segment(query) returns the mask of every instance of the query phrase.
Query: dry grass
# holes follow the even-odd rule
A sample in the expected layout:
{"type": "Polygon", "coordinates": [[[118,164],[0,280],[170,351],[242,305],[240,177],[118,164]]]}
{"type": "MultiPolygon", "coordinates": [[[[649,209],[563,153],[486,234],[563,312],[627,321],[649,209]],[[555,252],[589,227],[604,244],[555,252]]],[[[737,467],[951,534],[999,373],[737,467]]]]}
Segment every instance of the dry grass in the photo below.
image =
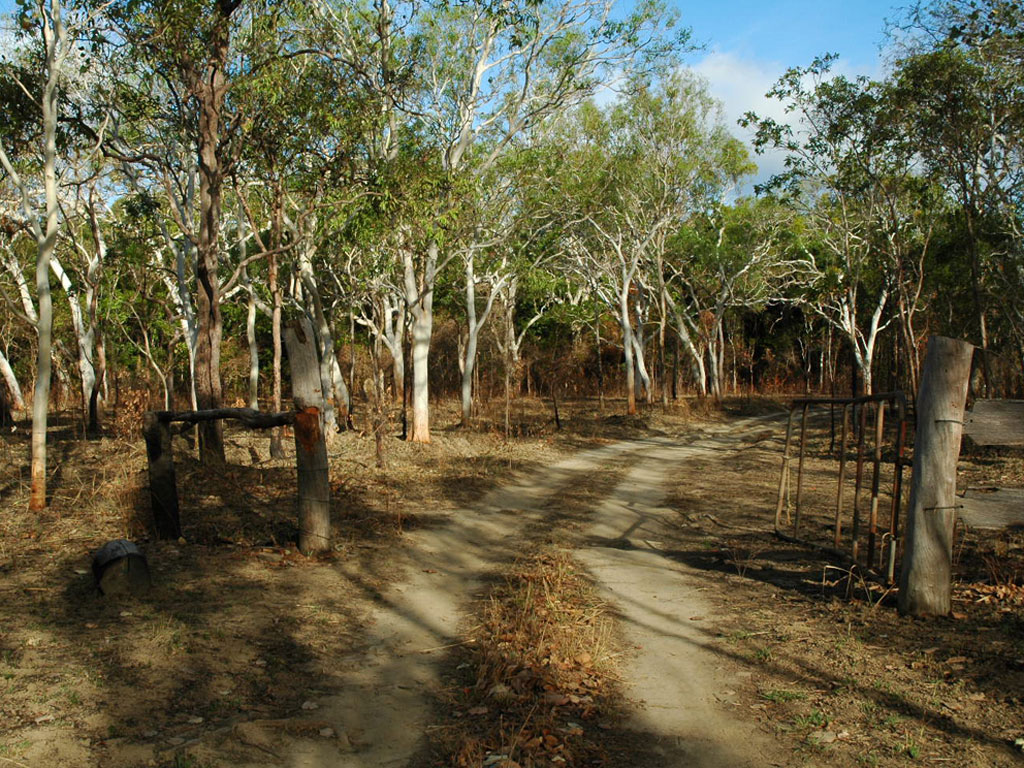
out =
{"type": "Polygon", "coordinates": [[[620,703],[614,684],[617,651],[612,618],[590,583],[567,553],[549,547],[517,562],[483,603],[479,624],[470,634],[473,641],[461,655],[456,672],[456,684],[448,689],[444,702],[450,710],[450,724],[436,733],[438,764],[468,768],[482,764],[524,768],[602,763],[605,754],[600,726],[620,703]]]}
{"type": "MultiPolygon", "coordinates": [[[[1019,766],[1021,754],[1013,746],[1024,720],[1024,590],[1018,585],[1024,565],[1024,537],[1018,533],[959,532],[955,548],[954,612],[951,617],[917,621],[897,615],[893,591],[809,550],[771,536],[782,451],[781,427],[773,437],[732,453],[695,462],[675,490],[672,504],[680,513],[672,544],[679,559],[691,566],[724,616],[712,633],[723,653],[744,667],[749,679],[742,704],[760,717],[809,764],[856,768],[913,763],[973,766],[1019,766]]],[[[817,433],[807,446],[801,534],[822,544],[830,544],[838,467],[826,434],[817,433]]],[[[1018,452],[967,451],[962,458],[960,483],[1024,484],[1024,460],[1018,452]]],[[[843,546],[849,546],[850,518],[845,519],[843,546]]],[[[848,473],[847,505],[851,502],[853,477],[848,473]]]]}

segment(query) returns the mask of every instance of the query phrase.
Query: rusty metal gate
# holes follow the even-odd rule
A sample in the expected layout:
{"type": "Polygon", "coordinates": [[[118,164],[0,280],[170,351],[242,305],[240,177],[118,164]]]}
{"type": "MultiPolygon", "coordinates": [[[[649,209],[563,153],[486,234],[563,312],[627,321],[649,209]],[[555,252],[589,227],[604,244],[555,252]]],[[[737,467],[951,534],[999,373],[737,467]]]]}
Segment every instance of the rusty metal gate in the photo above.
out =
{"type": "MultiPolygon", "coordinates": [[[[902,470],[907,463],[903,456],[906,439],[907,405],[902,391],[854,398],[804,398],[791,401],[774,524],[776,534],[785,539],[826,551],[875,571],[884,561],[884,575],[889,583],[894,580],[902,494],[902,470]],[[805,463],[808,453],[808,433],[811,410],[827,406],[833,415],[831,443],[825,455],[835,456],[834,412],[841,407],[841,423],[838,453],[838,479],[827,532],[828,545],[807,535],[807,507],[804,497],[805,463]],[[883,470],[891,466],[891,477],[888,492],[888,511],[881,509],[883,470]],[[854,463],[852,504],[847,503],[847,478],[850,462],[854,463]],[[794,424],[800,413],[796,456],[793,455],[794,424]],[[796,465],[794,490],[792,464],[795,457],[796,465]],[[870,467],[871,478],[865,478],[866,464],[870,467]],[[861,504],[869,490],[868,504],[861,504]]],[[[819,498],[813,512],[820,518],[823,504],[819,498]]]]}

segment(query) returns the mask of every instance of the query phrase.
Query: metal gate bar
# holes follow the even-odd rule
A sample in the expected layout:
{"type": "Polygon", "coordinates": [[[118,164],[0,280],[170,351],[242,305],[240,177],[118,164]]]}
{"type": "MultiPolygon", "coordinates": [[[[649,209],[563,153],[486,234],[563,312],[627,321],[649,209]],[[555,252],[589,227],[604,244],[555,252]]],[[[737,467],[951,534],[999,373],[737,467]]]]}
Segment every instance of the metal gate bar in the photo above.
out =
{"type": "Polygon", "coordinates": [[[803,398],[791,401],[775,515],[775,532],[785,538],[829,551],[860,563],[860,542],[865,521],[867,529],[867,553],[865,565],[872,570],[884,558],[881,549],[885,548],[886,574],[889,581],[893,579],[897,549],[907,413],[905,394],[899,391],[855,398],[803,398]],[[832,541],[835,548],[824,547],[800,537],[800,529],[805,461],[807,450],[808,413],[812,406],[842,406],[842,420],[838,478],[832,541]],[[895,435],[892,494],[888,520],[880,526],[879,513],[886,418],[887,409],[895,420],[895,435]],[[851,540],[848,552],[841,551],[851,408],[857,420],[856,464],[852,505],[851,540]],[[789,506],[792,482],[791,470],[795,415],[798,409],[801,413],[795,499],[791,516],[789,506]],[[861,497],[866,485],[864,462],[866,458],[871,462],[870,505],[862,511],[861,497]],[[868,411],[874,411],[872,446],[867,445],[868,411]],[[784,510],[786,514],[785,526],[792,530],[788,535],[782,533],[784,510]]]}

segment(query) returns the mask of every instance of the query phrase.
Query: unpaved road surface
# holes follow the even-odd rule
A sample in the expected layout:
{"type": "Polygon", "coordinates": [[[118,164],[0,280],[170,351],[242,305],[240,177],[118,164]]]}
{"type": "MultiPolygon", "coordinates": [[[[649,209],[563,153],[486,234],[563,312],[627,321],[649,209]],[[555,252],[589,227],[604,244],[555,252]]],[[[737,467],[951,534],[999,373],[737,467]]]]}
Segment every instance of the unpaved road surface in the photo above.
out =
{"type": "Polygon", "coordinates": [[[308,701],[309,728],[323,731],[306,735],[286,723],[255,725],[233,739],[262,749],[260,759],[235,764],[253,768],[270,764],[301,768],[381,768],[417,764],[424,754],[426,735],[433,725],[432,694],[442,683],[439,661],[459,638],[460,621],[484,578],[517,556],[523,531],[565,490],[585,482],[601,469],[629,459],[630,467],[621,483],[593,508],[592,522],[576,553],[620,616],[630,654],[624,665],[626,694],[635,704],[626,728],[641,735],[650,747],[630,768],[682,767],[695,768],[789,765],[786,754],[751,716],[738,712],[733,700],[739,667],[717,651],[714,637],[706,631],[715,616],[702,598],[700,578],[659,548],[659,537],[677,514],[663,505],[667,483],[686,471],[687,460],[702,453],[739,450],[767,425],[763,419],[746,419],[691,439],[659,438],[622,442],[582,452],[543,471],[496,490],[471,508],[453,511],[442,524],[408,533],[408,546],[395,556],[402,560],[407,576],[381,596],[367,651],[339,661],[349,672],[343,690],[308,701]],[[329,728],[334,738],[322,738],[329,728]]]}

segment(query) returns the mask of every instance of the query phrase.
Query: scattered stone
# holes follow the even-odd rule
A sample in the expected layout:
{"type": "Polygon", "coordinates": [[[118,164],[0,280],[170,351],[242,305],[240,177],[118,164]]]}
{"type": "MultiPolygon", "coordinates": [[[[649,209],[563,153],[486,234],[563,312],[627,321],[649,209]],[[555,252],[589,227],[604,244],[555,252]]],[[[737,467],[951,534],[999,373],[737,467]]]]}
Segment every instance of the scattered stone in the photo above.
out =
{"type": "Polygon", "coordinates": [[[200,724],[204,722],[204,718],[201,716],[190,716],[187,720],[188,723],[194,725],[200,724]]]}
{"type": "Polygon", "coordinates": [[[302,703],[301,709],[306,710],[315,710],[319,708],[319,704],[313,701],[307,700],[302,703]]]}
{"type": "Polygon", "coordinates": [[[489,690],[489,696],[499,701],[504,701],[508,699],[512,692],[508,686],[502,683],[497,683],[489,690]]]}
{"type": "Polygon", "coordinates": [[[322,737],[326,738],[330,738],[334,736],[335,732],[333,728],[328,727],[320,729],[319,734],[322,737]]]}
{"type": "Polygon", "coordinates": [[[822,731],[820,732],[815,732],[809,735],[808,740],[813,743],[819,744],[829,744],[835,742],[838,737],[835,732],[827,731],[822,731]]]}

